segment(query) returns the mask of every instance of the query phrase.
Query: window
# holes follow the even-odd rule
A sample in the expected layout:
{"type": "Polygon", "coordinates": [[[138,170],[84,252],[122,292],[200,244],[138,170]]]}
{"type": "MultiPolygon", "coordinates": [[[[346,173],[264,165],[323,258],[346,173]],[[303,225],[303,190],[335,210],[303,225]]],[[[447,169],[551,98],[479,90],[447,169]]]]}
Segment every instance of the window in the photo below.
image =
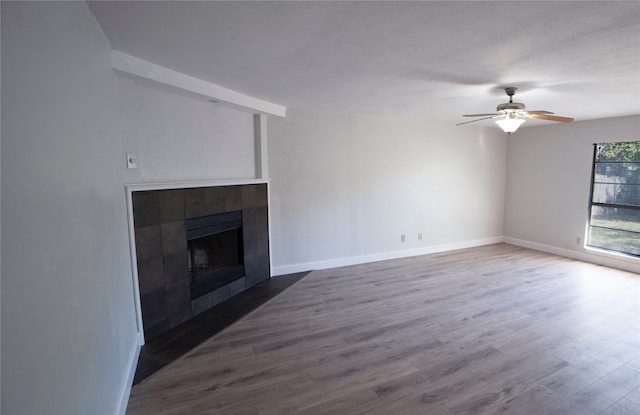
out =
{"type": "Polygon", "coordinates": [[[591,187],[591,197],[588,232],[588,246],[614,251],[640,257],[640,141],[630,142],[600,143],[594,145],[594,154],[591,187]]]}

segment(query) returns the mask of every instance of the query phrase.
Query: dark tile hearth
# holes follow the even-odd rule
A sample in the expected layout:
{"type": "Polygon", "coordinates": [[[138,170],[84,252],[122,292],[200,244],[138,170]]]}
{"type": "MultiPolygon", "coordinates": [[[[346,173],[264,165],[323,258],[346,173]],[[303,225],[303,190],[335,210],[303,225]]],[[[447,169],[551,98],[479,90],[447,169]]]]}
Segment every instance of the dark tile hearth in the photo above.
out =
{"type": "Polygon", "coordinates": [[[142,347],[134,379],[134,385],[138,383],[209,338],[243,317],[283,291],[305,276],[308,272],[299,273],[276,277],[263,281],[185,322],[165,332],[149,341],[142,347]]]}

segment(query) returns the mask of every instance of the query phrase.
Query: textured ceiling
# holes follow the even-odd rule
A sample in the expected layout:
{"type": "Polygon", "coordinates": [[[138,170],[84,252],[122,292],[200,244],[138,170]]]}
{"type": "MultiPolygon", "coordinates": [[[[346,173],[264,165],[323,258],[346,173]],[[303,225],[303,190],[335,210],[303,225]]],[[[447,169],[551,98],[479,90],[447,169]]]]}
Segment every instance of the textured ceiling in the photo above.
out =
{"type": "Polygon", "coordinates": [[[90,7],[114,49],[249,95],[289,107],[392,114],[430,115],[453,123],[465,121],[460,114],[493,112],[497,104],[508,100],[499,86],[519,86],[515,101],[524,102],[529,110],[546,110],[581,120],[635,114],[640,114],[640,2],[574,2],[566,1],[486,2],[482,1],[462,2],[183,2],[108,2],[90,2],[90,7]]]}

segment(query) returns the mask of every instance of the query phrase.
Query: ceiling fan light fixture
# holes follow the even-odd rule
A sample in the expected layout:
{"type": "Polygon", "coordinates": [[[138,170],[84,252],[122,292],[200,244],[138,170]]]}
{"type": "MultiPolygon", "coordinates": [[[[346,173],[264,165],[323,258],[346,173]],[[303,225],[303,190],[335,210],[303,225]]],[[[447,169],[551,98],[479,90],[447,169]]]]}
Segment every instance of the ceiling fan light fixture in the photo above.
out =
{"type": "Polygon", "coordinates": [[[500,126],[503,131],[507,133],[512,133],[516,131],[525,121],[525,119],[521,118],[511,114],[508,114],[505,118],[494,121],[499,126],[500,126]]]}
{"type": "Polygon", "coordinates": [[[455,125],[462,125],[485,120],[499,118],[495,122],[505,132],[510,134],[516,131],[525,121],[528,118],[565,123],[571,122],[575,119],[568,117],[553,116],[553,112],[545,111],[526,111],[524,103],[514,103],[512,98],[518,88],[514,87],[504,87],[505,92],[509,97],[509,102],[498,105],[495,113],[468,114],[462,115],[465,117],[483,117],[475,120],[463,122],[455,125]]]}

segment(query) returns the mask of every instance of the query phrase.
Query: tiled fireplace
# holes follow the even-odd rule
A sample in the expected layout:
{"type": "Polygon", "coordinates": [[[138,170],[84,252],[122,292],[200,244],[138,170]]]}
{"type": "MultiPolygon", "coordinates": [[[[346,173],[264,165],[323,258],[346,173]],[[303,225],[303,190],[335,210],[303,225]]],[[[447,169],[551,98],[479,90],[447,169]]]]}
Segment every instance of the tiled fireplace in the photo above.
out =
{"type": "Polygon", "coordinates": [[[133,191],[131,192],[141,312],[145,338],[149,340],[186,321],[196,315],[270,277],[267,183],[133,191]]]}

